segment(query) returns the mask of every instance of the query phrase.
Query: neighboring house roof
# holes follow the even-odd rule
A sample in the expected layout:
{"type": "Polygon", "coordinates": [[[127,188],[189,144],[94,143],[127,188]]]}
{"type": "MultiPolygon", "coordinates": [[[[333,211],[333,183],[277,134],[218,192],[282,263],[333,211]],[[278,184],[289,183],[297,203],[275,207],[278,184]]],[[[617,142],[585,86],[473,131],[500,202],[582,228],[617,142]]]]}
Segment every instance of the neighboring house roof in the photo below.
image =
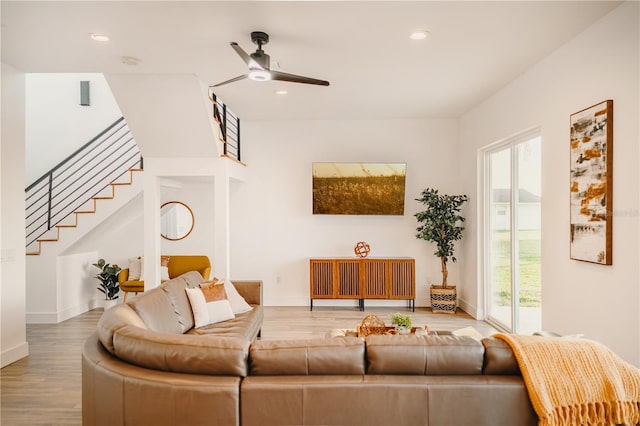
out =
{"type": "MultiPolygon", "coordinates": [[[[511,200],[511,190],[507,188],[497,188],[493,190],[493,203],[509,203],[511,200]]],[[[541,197],[528,191],[524,189],[519,189],[519,203],[538,203],[541,201],[541,197]]]]}

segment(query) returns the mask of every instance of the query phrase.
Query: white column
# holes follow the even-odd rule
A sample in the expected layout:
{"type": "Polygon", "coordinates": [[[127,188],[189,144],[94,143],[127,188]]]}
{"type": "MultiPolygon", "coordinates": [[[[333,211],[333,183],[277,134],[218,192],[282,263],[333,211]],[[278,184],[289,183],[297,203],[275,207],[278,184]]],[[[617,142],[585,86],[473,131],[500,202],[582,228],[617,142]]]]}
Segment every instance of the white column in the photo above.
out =
{"type": "Polygon", "coordinates": [[[1,90],[2,94],[1,111],[2,128],[0,142],[0,194],[1,198],[0,221],[0,350],[0,368],[28,355],[28,344],[26,340],[26,318],[25,221],[24,207],[25,199],[24,186],[25,156],[24,152],[25,130],[25,74],[3,63],[1,69],[1,90]]]}
{"type": "Polygon", "coordinates": [[[230,279],[230,208],[229,204],[230,184],[229,174],[225,173],[216,174],[214,188],[215,192],[214,197],[215,208],[214,209],[215,214],[214,221],[214,249],[213,270],[213,275],[221,278],[225,277],[230,279]]]}
{"type": "Polygon", "coordinates": [[[160,237],[160,189],[158,176],[154,172],[153,165],[149,165],[145,161],[144,184],[144,270],[145,291],[160,286],[160,237]]]}

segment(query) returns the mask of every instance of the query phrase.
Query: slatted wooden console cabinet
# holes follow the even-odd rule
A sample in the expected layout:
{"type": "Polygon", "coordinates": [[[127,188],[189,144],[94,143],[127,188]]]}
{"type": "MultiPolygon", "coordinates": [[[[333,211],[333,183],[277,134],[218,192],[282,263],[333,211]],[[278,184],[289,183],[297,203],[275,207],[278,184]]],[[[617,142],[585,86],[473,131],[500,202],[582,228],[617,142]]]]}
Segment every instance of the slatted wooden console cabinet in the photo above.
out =
{"type": "Polygon", "coordinates": [[[312,311],[314,299],[358,299],[360,310],[364,311],[364,299],[386,299],[407,300],[411,309],[415,312],[415,260],[410,258],[325,258],[321,259],[310,259],[310,307],[312,311]]]}

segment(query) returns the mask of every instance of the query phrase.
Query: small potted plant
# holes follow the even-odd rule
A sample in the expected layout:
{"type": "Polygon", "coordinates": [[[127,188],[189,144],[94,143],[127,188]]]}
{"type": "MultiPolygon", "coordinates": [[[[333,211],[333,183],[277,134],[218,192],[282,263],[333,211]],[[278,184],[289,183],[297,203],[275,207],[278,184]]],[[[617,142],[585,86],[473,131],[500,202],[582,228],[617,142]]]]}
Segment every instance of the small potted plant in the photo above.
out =
{"type": "Polygon", "coordinates": [[[409,315],[404,315],[398,312],[391,315],[391,323],[396,326],[396,331],[397,329],[398,334],[410,334],[412,327],[412,317],[409,315]]]}
{"type": "Polygon", "coordinates": [[[416,237],[436,244],[437,249],[434,253],[441,260],[442,285],[430,285],[430,291],[432,311],[436,312],[455,313],[457,295],[455,286],[449,286],[447,281],[448,275],[447,264],[449,260],[456,262],[454,254],[454,243],[462,238],[464,227],[460,225],[465,219],[460,212],[463,204],[468,200],[468,195],[451,195],[439,194],[437,189],[428,188],[422,191],[421,198],[415,199],[426,206],[427,210],[414,214],[420,225],[417,229],[416,237]]]}
{"type": "Polygon", "coordinates": [[[100,291],[105,295],[105,301],[112,301],[106,304],[105,309],[107,309],[107,305],[114,304],[118,297],[117,293],[120,291],[118,280],[118,275],[121,269],[117,264],[111,265],[103,259],[99,259],[97,263],[92,264],[101,271],[96,277],[100,282],[98,289],[100,291]]]}

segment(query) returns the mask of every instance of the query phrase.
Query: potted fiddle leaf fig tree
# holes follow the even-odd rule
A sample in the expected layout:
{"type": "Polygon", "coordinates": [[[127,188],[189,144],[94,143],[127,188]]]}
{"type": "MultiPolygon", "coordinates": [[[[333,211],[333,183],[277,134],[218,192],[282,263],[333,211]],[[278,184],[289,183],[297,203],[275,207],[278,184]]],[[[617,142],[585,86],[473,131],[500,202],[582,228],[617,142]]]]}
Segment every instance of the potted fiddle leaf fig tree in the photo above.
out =
{"type": "Polygon", "coordinates": [[[103,259],[99,259],[97,263],[93,264],[93,266],[99,269],[100,273],[96,277],[100,282],[98,289],[100,291],[105,295],[105,310],[111,305],[115,304],[115,301],[118,297],[119,288],[118,275],[121,269],[118,265],[111,265],[103,259]]]}
{"type": "Polygon", "coordinates": [[[457,301],[456,287],[448,284],[448,273],[447,264],[449,260],[456,262],[454,242],[462,238],[463,226],[460,225],[466,220],[461,213],[461,208],[468,199],[468,195],[453,195],[439,194],[437,189],[427,188],[421,192],[421,197],[416,199],[425,206],[426,210],[416,213],[415,216],[420,224],[417,230],[416,237],[436,244],[434,255],[440,258],[442,277],[442,283],[438,285],[430,285],[430,292],[431,304],[433,312],[455,313],[457,301]]]}

